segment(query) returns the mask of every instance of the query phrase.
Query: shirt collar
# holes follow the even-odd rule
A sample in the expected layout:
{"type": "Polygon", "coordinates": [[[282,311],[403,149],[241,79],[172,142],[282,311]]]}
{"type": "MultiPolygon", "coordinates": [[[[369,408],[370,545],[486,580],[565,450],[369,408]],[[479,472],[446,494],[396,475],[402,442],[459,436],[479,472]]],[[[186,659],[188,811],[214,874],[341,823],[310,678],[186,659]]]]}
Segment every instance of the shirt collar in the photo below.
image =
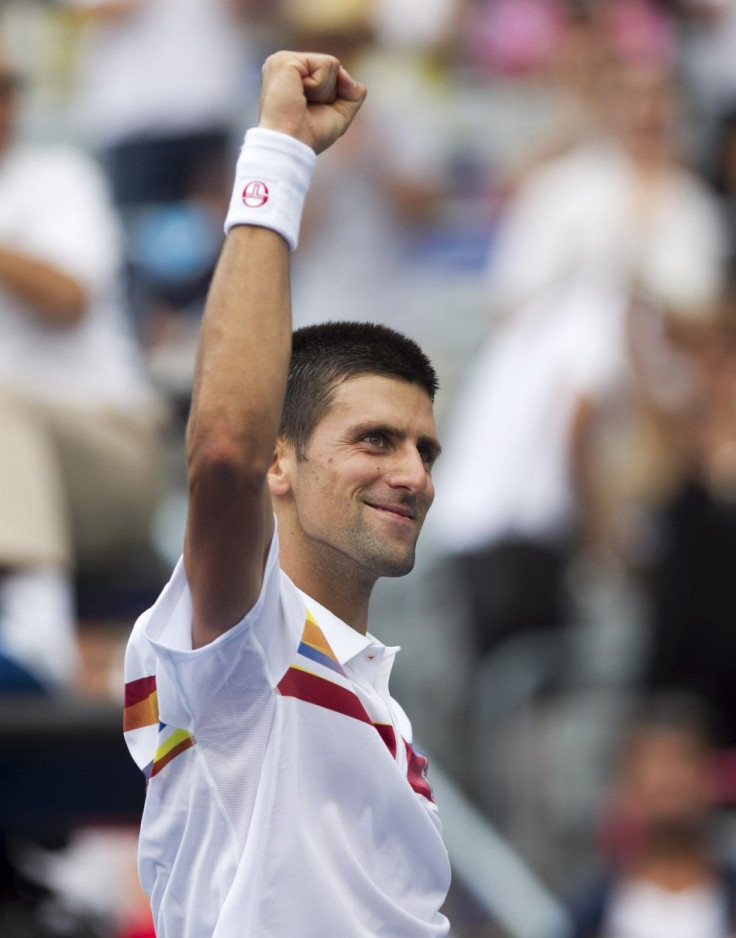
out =
{"type": "Polygon", "coordinates": [[[363,635],[344,622],[302,590],[298,590],[304,601],[307,608],[315,617],[339,663],[343,665],[355,658],[370,647],[374,647],[381,657],[386,653],[391,653],[391,658],[400,648],[386,646],[369,633],[363,635]]]}

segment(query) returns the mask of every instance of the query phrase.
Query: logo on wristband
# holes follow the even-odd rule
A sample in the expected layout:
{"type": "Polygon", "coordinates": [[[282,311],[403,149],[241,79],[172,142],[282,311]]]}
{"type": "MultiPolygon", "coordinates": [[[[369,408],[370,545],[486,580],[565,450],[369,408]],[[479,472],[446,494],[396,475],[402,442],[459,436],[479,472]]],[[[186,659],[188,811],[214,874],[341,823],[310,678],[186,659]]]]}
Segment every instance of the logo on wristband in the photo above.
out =
{"type": "Polygon", "coordinates": [[[257,208],[261,207],[267,203],[269,198],[269,191],[268,187],[264,182],[253,180],[248,183],[243,190],[242,195],[242,200],[245,206],[251,208],[257,208]]]}

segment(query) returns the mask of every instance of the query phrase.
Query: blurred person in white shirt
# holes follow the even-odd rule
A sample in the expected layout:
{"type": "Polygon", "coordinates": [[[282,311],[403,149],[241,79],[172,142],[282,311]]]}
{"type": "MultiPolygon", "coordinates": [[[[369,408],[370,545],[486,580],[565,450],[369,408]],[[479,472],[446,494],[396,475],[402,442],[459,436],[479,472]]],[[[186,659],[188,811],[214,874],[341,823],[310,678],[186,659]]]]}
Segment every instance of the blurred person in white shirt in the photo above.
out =
{"type": "Polygon", "coordinates": [[[0,56],[0,423],[4,448],[0,469],[0,691],[65,686],[74,678],[76,663],[72,577],[74,569],[114,568],[127,553],[146,542],[158,488],[158,433],[161,417],[159,404],[142,370],[122,300],[119,279],[122,239],[103,178],[94,163],[71,147],[33,146],[16,141],[15,126],[20,80],[5,55],[0,56]]]}
{"type": "Polygon", "coordinates": [[[447,543],[460,554],[519,539],[565,553],[575,535],[580,491],[576,488],[575,427],[590,403],[627,380],[629,303],[635,294],[644,294],[653,305],[696,316],[712,307],[720,289],[726,246],[717,206],[702,182],[676,159],[674,141],[678,105],[669,61],[621,60],[608,67],[602,105],[608,115],[608,134],[547,163],[531,175],[507,211],[491,266],[490,295],[499,318],[458,403],[456,422],[440,472],[445,478],[435,515],[447,543]],[[484,485],[470,484],[468,459],[454,458],[467,444],[469,422],[475,426],[476,445],[493,457],[484,462],[484,485]]]}

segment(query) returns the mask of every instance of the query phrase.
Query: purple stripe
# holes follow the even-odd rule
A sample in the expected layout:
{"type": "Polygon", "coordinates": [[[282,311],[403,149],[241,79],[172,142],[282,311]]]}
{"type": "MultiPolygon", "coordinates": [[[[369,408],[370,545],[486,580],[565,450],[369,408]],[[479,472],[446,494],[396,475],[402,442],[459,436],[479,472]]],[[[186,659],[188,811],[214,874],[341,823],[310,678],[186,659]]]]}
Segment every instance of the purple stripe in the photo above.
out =
{"type": "Polygon", "coordinates": [[[298,649],[298,653],[340,674],[345,674],[339,663],[321,651],[303,642],[302,641],[298,649]]]}

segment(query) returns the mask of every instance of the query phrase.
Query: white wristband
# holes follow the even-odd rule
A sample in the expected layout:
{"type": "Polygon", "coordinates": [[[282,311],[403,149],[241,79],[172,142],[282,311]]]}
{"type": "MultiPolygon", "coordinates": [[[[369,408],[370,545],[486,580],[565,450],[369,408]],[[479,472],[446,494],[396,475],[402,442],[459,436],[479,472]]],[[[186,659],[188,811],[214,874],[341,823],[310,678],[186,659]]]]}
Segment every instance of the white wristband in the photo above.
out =
{"type": "Polygon", "coordinates": [[[317,156],[310,147],[290,135],[263,128],[253,128],[248,131],[237,163],[234,188],[225,224],[225,233],[237,225],[250,225],[269,228],[280,234],[287,242],[292,252],[297,246],[302,209],[317,156]]]}

